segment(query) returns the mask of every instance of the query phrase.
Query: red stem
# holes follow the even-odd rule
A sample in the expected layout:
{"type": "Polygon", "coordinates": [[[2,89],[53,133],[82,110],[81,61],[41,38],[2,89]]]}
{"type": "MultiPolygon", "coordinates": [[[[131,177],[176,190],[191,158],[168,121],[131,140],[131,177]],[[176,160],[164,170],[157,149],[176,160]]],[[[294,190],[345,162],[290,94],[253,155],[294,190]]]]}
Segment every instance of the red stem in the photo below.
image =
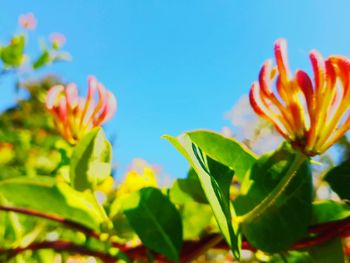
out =
{"type": "MultiPolygon", "coordinates": [[[[26,208],[18,208],[0,205],[0,211],[3,211],[14,212],[30,216],[33,216],[41,218],[60,223],[69,228],[78,230],[79,231],[83,233],[87,236],[100,240],[101,238],[101,234],[81,224],[57,215],[49,214],[26,208]]],[[[113,246],[120,249],[120,250],[124,250],[126,246],[113,242],[112,241],[113,246]]]]}
{"type": "MultiPolygon", "coordinates": [[[[289,248],[289,250],[297,250],[306,249],[311,247],[320,245],[338,236],[345,238],[350,236],[350,217],[343,220],[328,222],[313,226],[312,225],[309,229],[308,233],[319,234],[313,237],[306,238],[296,243],[289,248]]],[[[220,234],[212,234],[205,237],[198,241],[188,241],[184,242],[184,243],[180,259],[181,262],[188,262],[194,259],[205,252],[211,248],[229,250],[229,247],[220,234]],[[213,242],[213,240],[219,240],[219,242],[213,242]]],[[[144,246],[140,246],[126,251],[125,252],[128,256],[133,259],[140,258],[141,255],[146,256],[146,250],[144,246]]],[[[242,243],[242,249],[249,250],[254,252],[258,250],[252,246],[248,241],[244,240],[242,243]]],[[[157,262],[169,262],[162,256],[156,254],[155,259],[160,260],[157,262]]]]}
{"type": "Polygon", "coordinates": [[[62,224],[70,228],[76,229],[85,234],[88,236],[98,239],[100,238],[100,234],[79,223],[70,220],[60,216],[45,213],[30,209],[26,208],[18,208],[0,205],[0,211],[3,211],[14,212],[27,215],[32,216],[43,218],[48,220],[57,222],[62,224]]]}
{"type": "Polygon", "coordinates": [[[117,258],[99,251],[93,251],[83,246],[78,245],[73,243],[69,241],[57,240],[59,241],[45,241],[31,244],[26,247],[20,247],[12,249],[4,250],[0,250],[0,254],[6,254],[8,260],[27,250],[31,250],[33,251],[43,249],[52,249],[58,252],[66,251],[71,252],[78,253],[82,255],[91,256],[98,258],[102,261],[106,263],[114,263],[119,259],[117,258]]]}
{"type": "MultiPolygon", "coordinates": [[[[328,222],[309,227],[308,233],[316,236],[306,238],[296,243],[289,248],[291,250],[298,250],[320,245],[338,236],[345,238],[350,236],[350,217],[343,220],[328,222]]],[[[76,252],[81,254],[95,256],[106,262],[115,262],[115,257],[101,252],[91,251],[86,248],[67,241],[57,241],[47,242],[33,243],[27,247],[8,250],[0,250],[0,253],[8,253],[12,257],[26,250],[36,250],[44,248],[51,248],[57,251],[67,251],[76,252]]],[[[228,246],[220,234],[210,234],[198,241],[188,241],[184,242],[180,260],[182,262],[188,262],[196,258],[211,248],[230,250],[228,246]]],[[[100,234],[78,223],[56,215],[47,214],[29,209],[0,206],[0,210],[4,211],[15,212],[38,217],[61,223],[70,228],[76,229],[93,238],[100,239],[100,234]]],[[[113,246],[118,248],[129,257],[132,259],[146,259],[148,250],[142,245],[133,248],[129,248],[115,242],[111,242],[113,246]]],[[[249,242],[244,240],[242,243],[242,249],[257,251],[249,242]]],[[[169,262],[163,256],[156,254],[155,258],[157,262],[169,262]]]]}

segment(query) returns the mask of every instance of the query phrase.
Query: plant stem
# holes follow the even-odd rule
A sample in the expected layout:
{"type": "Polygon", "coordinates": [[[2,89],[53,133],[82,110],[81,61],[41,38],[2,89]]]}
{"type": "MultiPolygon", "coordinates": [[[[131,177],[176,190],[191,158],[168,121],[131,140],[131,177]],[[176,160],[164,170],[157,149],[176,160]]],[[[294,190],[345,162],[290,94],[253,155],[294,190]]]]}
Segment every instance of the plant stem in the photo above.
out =
{"type": "Polygon", "coordinates": [[[222,236],[220,235],[213,235],[211,236],[210,237],[206,239],[202,239],[200,244],[192,248],[188,246],[186,250],[185,246],[182,252],[181,261],[182,262],[190,262],[202,255],[210,249],[214,247],[224,240],[222,236]]]}
{"type": "Polygon", "coordinates": [[[57,222],[62,224],[70,228],[76,229],[85,234],[88,236],[98,239],[100,238],[100,234],[78,223],[67,219],[63,217],[51,214],[48,214],[34,210],[25,208],[18,208],[0,205],[0,211],[3,211],[14,212],[27,215],[32,216],[43,218],[48,220],[57,222]]]}
{"type": "Polygon", "coordinates": [[[0,249],[0,255],[6,255],[6,260],[9,260],[26,251],[31,250],[33,251],[43,249],[52,249],[58,252],[66,251],[71,252],[77,253],[82,255],[93,256],[97,258],[106,263],[112,263],[117,262],[118,258],[102,252],[98,251],[90,250],[89,248],[75,244],[69,241],[59,240],[55,241],[45,241],[41,242],[33,243],[25,247],[21,247],[10,249],[4,250],[0,249]]]}
{"type": "MultiPolygon", "coordinates": [[[[338,236],[345,238],[350,236],[350,217],[345,219],[337,221],[323,223],[310,227],[308,232],[317,235],[313,237],[306,238],[289,247],[288,250],[301,250],[320,245],[338,236]]],[[[111,262],[115,262],[115,257],[103,252],[96,251],[92,251],[85,247],[80,246],[68,241],[46,241],[29,244],[29,246],[22,248],[4,249],[0,249],[0,254],[13,257],[28,250],[32,250],[33,251],[48,248],[54,249],[59,252],[65,251],[87,255],[94,256],[107,263],[111,262]]],[[[194,259],[211,248],[227,250],[231,250],[227,244],[223,239],[222,235],[218,234],[211,234],[197,241],[186,241],[184,243],[181,255],[181,262],[188,262],[187,259],[194,259]]],[[[147,250],[145,246],[141,245],[137,247],[120,249],[122,252],[131,259],[134,260],[146,259],[147,250]]],[[[252,246],[248,241],[244,240],[242,243],[242,249],[254,251],[258,250],[252,246]]],[[[155,260],[159,263],[170,262],[161,255],[157,254],[155,256],[155,260]]]]}
{"type": "Polygon", "coordinates": [[[299,168],[302,164],[302,163],[309,158],[301,152],[296,150],[296,154],[292,163],[287,171],[286,175],[285,175],[269,195],[264,199],[255,207],[250,211],[244,215],[239,218],[239,222],[244,223],[251,222],[257,217],[262,214],[268,209],[273,206],[274,202],[284,191],[296,174],[299,168]]]}

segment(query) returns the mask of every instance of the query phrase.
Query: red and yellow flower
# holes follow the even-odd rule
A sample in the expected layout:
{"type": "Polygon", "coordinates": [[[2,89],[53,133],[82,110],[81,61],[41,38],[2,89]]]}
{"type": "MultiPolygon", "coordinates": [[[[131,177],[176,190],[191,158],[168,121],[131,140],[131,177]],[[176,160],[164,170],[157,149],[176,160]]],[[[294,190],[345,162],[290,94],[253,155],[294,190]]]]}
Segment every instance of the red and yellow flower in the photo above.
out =
{"type": "Polygon", "coordinates": [[[46,99],[46,107],[54,118],[54,123],[58,130],[69,143],[74,144],[87,132],[93,128],[101,125],[110,119],[115,114],[117,106],[117,102],[115,96],[109,91],[94,77],[90,76],[88,79],[88,93],[86,98],[79,97],[76,85],[72,83],[66,86],[60,85],[53,86],[48,92],[46,99]],[[95,101],[95,97],[97,97],[97,102],[95,101]]]}
{"type": "Polygon", "coordinates": [[[342,137],[350,127],[350,116],[348,113],[350,106],[350,61],[347,57],[333,55],[324,60],[320,53],[314,50],[310,51],[310,58],[315,80],[312,81],[308,74],[301,70],[297,70],[293,76],[288,66],[287,55],[287,45],[285,40],[281,39],[276,41],[274,51],[277,66],[273,66],[272,60],[267,60],[263,65],[260,71],[258,81],[253,83],[250,92],[250,102],[256,113],[271,122],[287,141],[307,155],[311,156],[323,153],[325,151],[342,137]],[[275,84],[275,89],[271,88],[275,84]]]}

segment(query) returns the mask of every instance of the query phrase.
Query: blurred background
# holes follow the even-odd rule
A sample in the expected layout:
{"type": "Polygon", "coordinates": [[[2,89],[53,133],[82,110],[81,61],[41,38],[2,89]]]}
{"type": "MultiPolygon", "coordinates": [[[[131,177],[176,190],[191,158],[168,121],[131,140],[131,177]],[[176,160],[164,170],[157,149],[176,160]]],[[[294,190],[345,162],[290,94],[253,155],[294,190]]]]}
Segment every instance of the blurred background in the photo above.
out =
{"type": "MultiPolygon", "coordinates": [[[[99,1],[95,0],[57,1],[10,1],[0,0],[0,38],[3,44],[16,32],[20,30],[17,19],[20,14],[32,12],[38,20],[37,29],[28,35],[28,53],[40,55],[37,38],[43,42],[51,32],[61,32],[67,40],[64,47],[72,56],[70,63],[57,63],[41,68],[27,76],[25,67],[19,78],[34,79],[52,73],[58,76],[62,82],[76,82],[82,95],[86,94],[87,76],[93,74],[118,97],[118,112],[112,120],[105,125],[107,134],[113,144],[114,158],[117,168],[116,177],[121,176],[135,157],[139,157],[161,167],[162,173],[173,178],[186,176],[189,164],[160,136],[164,134],[177,135],[187,130],[204,128],[226,133],[226,135],[252,133],[252,123],[241,117],[249,107],[246,99],[251,83],[256,79],[261,65],[268,58],[273,57],[273,43],[277,38],[284,37],[288,40],[291,69],[303,68],[310,72],[308,52],[315,47],[325,56],[337,53],[350,56],[350,17],[348,13],[350,1],[244,1],[222,0],[214,1],[204,0],[182,1],[99,1]]],[[[27,91],[16,91],[15,86],[19,75],[7,74],[0,78],[0,110],[4,111],[15,104],[18,99],[27,96],[27,91]]]]}

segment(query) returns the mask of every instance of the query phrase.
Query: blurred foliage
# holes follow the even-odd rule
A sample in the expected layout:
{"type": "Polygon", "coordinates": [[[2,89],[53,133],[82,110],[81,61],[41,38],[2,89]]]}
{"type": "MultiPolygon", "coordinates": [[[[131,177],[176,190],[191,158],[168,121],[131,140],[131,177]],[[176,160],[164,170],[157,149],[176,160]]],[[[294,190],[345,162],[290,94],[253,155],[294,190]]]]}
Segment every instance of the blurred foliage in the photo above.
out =
{"type": "Polygon", "coordinates": [[[31,81],[18,84],[20,88],[25,89],[29,94],[29,98],[19,100],[17,105],[1,113],[0,118],[0,140],[1,144],[0,153],[1,157],[0,164],[0,178],[3,179],[10,177],[17,176],[53,175],[53,173],[64,160],[66,153],[65,149],[69,149],[69,145],[65,143],[57,133],[52,124],[51,118],[46,111],[43,103],[47,90],[53,85],[60,83],[59,79],[54,76],[48,76],[38,81],[31,81]]]}

